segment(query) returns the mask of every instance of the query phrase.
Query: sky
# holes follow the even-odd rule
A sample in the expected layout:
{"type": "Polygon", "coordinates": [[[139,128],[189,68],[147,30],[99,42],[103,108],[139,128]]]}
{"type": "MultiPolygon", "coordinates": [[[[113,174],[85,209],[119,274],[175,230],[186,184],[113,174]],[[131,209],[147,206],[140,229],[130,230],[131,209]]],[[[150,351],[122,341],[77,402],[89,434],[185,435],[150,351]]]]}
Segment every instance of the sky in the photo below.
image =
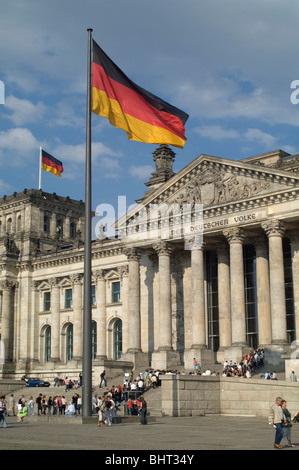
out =
{"type": "MultiPolygon", "coordinates": [[[[32,188],[38,189],[40,147],[63,162],[64,170],[61,179],[42,170],[42,190],[85,201],[85,165],[88,27],[93,29],[92,37],[106,53],[135,83],[190,115],[185,128],[187,141],[183,149],[171,148],[175,153],[174,171],[178,172],[201,154],[211,155],[236,160],[280,149],[292,154],[299,152],[299,68],[299,2],[291,0],[92,0],[2,0],[0,7],[0,197],[32,188]]],[[[117,219],[120,198],[128,209],[147,189],[145,185],[154,170],[153,153],[159,145],[129,141],[125,132],[110,125],[107,119],[92,114],[92,207],[95,211],[107,205],[113,205],[117,219]]]]}

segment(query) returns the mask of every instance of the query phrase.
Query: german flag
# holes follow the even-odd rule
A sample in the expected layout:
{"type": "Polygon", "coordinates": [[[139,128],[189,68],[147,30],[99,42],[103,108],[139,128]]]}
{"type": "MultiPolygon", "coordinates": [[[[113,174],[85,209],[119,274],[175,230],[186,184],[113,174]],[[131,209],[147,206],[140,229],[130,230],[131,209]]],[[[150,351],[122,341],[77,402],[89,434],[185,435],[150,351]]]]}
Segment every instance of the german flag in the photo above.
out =
{"type": "Polygon", "coordinates": [[[42,151],[42,156],[41,154],[42,162],[42,169],[44,170],[52,173],[58,177],[61,177],[61,173],[63,172],[63,167],[62,162],[58,160],[43,150],[42,151]]]}
{"type": "Polygon", "coordinates": [[[117,67],[98,45],[94,40],[93,42],[92,81],[92,111],[96,114],[109,119],[111,125],[126,131],[129,140],[155,144],[168,144],[182,149],[186,141],[185,134],[185,123],[189,116],[184,112],[167,103],[134,83],[117,67]]]}

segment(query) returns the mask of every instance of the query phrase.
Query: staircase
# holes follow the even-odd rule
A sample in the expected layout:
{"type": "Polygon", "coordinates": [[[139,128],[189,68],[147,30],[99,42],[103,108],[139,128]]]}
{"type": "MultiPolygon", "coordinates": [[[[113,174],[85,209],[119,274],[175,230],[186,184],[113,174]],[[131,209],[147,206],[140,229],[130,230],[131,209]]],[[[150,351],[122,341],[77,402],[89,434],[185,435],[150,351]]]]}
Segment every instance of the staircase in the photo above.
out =
{"type": "MultiPolygon", "coordinates": [[[[142,395],[145,399],[147,403],[148,413],[151,416],[162,416],[162,391],[160,385],[156,389],[152,388],[152,387],[144,391],[142,395]]],[[[110,389],[113,385],[117,386],[119,385],[123,386],[123,376],[119,376],[111,379],[108,375],[107,380],[107,389],[110,389]]],[[[124,402],[121,402],[120,408],[119,415],[125,415],[125,409],[124,402]]],[[[100,389],[96,384],[95,391],[98,395],[98,396],[106,390],[106,387],[100,389]]],[[[134,373],[134,378],[139,374],[134,373]]]]}

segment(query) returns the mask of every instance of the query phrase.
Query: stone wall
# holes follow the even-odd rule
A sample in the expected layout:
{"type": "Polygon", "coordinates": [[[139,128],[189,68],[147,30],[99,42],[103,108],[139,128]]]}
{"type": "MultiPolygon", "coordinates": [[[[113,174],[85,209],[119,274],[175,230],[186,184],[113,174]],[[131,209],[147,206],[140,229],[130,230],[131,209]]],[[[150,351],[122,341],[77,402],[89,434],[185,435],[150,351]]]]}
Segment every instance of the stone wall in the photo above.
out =
{"type": "Polygon", "coordinates": [[[203,415],[211,413],[221,414],[220,401],[220,395],[219,390],[220,382],[218,377],[203,377],[190,375],[184,376],[166,375],[160,377],[162,384],[162,413],[169,416],[190,416],[203,415]]]}
{"type": "Polygon", "coordinates": [[[291,413],[293,413],[299,410],[299,382],[294,383],[283,381],[272,381],[261,379],[255,379],[197,376],[190,375],[184,376],[178,376],[166,375],[161,377],[162,387],[162,411],[165,415],[172,416],[190,416],[214,414],[245,416],[256,416],[268,418],[270,406],[274,403],[277,396],[282,396],[287,402],[287,406],[291,413]]]}

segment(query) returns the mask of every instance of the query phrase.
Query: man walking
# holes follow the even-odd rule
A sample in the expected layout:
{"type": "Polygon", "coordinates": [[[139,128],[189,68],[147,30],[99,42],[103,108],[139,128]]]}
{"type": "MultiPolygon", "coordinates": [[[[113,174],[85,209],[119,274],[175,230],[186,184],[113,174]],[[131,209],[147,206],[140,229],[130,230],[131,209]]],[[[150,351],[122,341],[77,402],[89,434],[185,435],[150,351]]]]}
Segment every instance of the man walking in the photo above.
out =
{"type": "Polygon", "coordinates": [[[270,407],[269,420],[269,424],[276,429],[274,445],[274,447],[278,449],[282,449],[284,447],[280,445],[280,444],[283,437],[285,417],[283,411],[281,407],[283,400],[281,397],[277,397],[275,403],[270,407]]]}
{"type": "Polygon", "coordinates": [[[100,377],[101,379],[100,383],[99,388],[101,388],[103,381],[105,385],[106,388],[107,386],[107,382],[105,370],[101,373],[100,377]]]}
{"type": "Polygon", "coordinates": [[[193,361],[194,373],[195,373],[200,370],[200,367],[195,357],[194,356],[193,361]]]}

